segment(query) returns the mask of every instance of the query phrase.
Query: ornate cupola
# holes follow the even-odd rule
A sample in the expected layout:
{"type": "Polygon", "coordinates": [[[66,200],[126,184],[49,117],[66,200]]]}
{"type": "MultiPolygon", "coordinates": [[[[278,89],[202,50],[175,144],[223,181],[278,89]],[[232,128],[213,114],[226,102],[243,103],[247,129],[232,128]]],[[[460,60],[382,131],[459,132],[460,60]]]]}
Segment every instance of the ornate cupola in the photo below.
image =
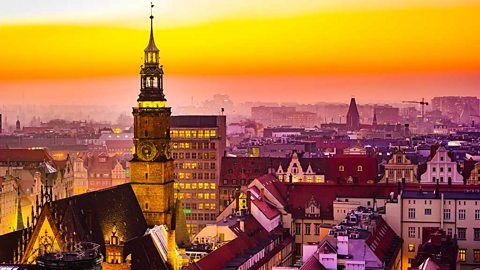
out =
{"type": "Polygon", "coordinates": [[[139,107],[153,108],[164,107],[166,106],[166,100],[163,91],[163,66],[159,62],[159,50],[156,45],[154,40],[153,25],[154,16],[151,12],[150,19],[151,26],[150,29],[150,36],[148,45],[144,50],[144,65],[142,65],[140,73],[141,77],[141,90],[138,99],[137,99],[139,107]]]}

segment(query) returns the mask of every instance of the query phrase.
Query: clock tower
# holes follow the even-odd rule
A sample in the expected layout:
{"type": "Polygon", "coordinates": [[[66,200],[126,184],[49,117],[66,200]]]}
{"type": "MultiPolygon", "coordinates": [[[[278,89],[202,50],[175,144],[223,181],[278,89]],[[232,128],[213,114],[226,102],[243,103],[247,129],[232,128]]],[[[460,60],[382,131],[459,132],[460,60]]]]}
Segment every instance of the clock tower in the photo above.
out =
{"type": "Polygon", "coordinates": [[[153,24],[153,15],[150,16],[151,27],[149,43],[144,51],[144,63],[141,67],[140,74],[140,93],[137,100],[137,106],[133,107],[134,127],[134,151],[131,163],[131,184],[148,225],[151,226],[165,224],[170,228],[175,204],[174,199],[174,163],[170,156],[170,122],[171,108],[166,106],[166,100],[163,90],[163,68],[159,61],[159,50],[154,43],[153,24]]]}

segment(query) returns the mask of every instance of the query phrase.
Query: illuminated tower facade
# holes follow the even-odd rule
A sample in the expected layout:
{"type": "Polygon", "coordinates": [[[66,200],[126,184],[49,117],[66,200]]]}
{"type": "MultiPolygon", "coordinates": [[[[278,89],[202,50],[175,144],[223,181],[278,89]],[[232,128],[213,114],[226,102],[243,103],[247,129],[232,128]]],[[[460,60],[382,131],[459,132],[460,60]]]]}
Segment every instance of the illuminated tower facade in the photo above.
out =
{"type": "Polygon", "coordinates": [[[144,51],[144,64],[141,68],[140,75],[140,93],[137,100],[137,106],[133,108],[134,126],[134,154],[131,163],[131,183],[146,220],[149,226],[164,224],[170,227],[172,212],[174,208],[174,163],[170,156],[170,122],[171,108],[166,106],[166,101],[163,91],[163,70],[159,62],[159,49],[155,46],[153,31],[153,16],[150,16],[151,23],[150,40],[144,51]]]}

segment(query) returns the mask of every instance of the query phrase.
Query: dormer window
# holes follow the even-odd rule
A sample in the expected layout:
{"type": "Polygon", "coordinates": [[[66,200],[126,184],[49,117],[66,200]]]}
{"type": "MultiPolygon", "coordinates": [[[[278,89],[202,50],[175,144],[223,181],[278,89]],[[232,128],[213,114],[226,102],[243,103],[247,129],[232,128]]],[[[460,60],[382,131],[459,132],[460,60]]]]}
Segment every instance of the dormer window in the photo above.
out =
{"type": "Polygon", "coordinates": [[[344,172],[345,170],[344,166],[342,165],[340,165],[338,169],[340,172],[344,172]]]}
{"type": "Polygon", "coordinates": [[[363,166],[359,165],[358,167],[357,165],[357,172],[362,172],[363,170],[363,166]]]}

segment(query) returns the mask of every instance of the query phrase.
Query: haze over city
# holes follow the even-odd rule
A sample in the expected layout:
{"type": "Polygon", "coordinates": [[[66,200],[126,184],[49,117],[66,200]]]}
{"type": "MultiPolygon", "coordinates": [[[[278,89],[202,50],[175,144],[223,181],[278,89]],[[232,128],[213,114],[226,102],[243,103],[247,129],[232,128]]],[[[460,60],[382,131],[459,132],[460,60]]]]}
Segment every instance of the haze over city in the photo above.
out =
{"type": "Polygon", "coordinates": [[[0,270],[260,270],[480,270],[480,69],[480,0],[159,0],[154,2],[126,0],[81,1],[65,0],[19,0],[0,3],[0,270]]]}
{"type": "MultiPolygon", "coordinates": [[[[320,102],[347,102],[351,96],[356,96],[360,103],[381,102],[399,102],[403,99],[415,99],[454,94],[463,95],[477,95],[480,82],[480,41],[476,31],[480,26],[477,16],[480,12],[480,3],[476,1],[361,1],[253,1],[160,1],[156,4],[159,12],[154,28],[166,73],[165,90],[173,107],[194,103],[199,104],[214,93],[226,94],[236,102],[252,101],[313,103],[320,102]]],[[[0,91],[3,104],[14,104],[20,99],[26,104],[60,104],[89,105],[108,104],[112,106],[131,107],[138,88],[137,74],[142,61],[138,48],[144,46],[147,31],[141,23],[146,9],[135,1],[60,1],[53,0],[39,2],[22,0],[3,4],[0,13],[0,33],[4,42],[0,46],[0,91]]]]}

